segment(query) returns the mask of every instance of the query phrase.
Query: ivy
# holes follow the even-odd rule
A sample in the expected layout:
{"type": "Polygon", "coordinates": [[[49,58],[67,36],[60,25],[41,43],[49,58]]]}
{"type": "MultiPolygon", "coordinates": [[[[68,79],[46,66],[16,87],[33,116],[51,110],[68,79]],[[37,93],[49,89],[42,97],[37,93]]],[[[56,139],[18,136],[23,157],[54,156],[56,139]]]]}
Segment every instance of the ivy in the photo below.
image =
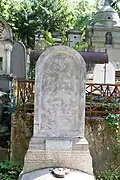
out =
{"type": "Polygon", "coordinates": [[[22,170],[21,164],[20,166],[19,164],[9,161],[3,161],[1,162],[0,163],[0,179],[3,180],[17,180],[19,175],[22,170]]]}
{"type": "Polygon", "coordinates": [[[115,163],[114,165],[113,163],[109,166],[110,165],[106,165],[108,166],[104,172],[101,172],[97,178],[97,180],[120,180],[120,166],[119,165],[115,163]]]}
{"type": "Polygon", "coordinates": [[[115,150],[117,150],[117,152],[120,152],[120,114],[110,114],[106,117],[106,121],[110,128],[115,132],[116,136],[116,143],[115,150]]]}
{"type": "Polygon", "coordinates": [[[11,124],[11,114],[12,114],[14,110],[13,106],[11,102],[11,100],[9,96],[9,92],[7,95],[7,93],[3,93],[0,98],[1,103],[3,107],[4,108],[0,110],[3,111],[3,116],[1,117],[0,128],[0,146],[6,148],[8,148],[10,140],[11,124]]]}
{"type": "MultiPolygon", "coordinates": [[[[119,152],[120,154],[120,114],[110,114],[106,116],[105,120],[108,125],[115,134],[116,138],[116,143],[114,151],[118,154],[119,152]]],[[[106,170],[103,172],[99,173],[99,177],[98,175],[97,180],[120,180],[120,164],[118,163],[114,163],[114,162],[112,163],[107,165],[106,170]]]]}

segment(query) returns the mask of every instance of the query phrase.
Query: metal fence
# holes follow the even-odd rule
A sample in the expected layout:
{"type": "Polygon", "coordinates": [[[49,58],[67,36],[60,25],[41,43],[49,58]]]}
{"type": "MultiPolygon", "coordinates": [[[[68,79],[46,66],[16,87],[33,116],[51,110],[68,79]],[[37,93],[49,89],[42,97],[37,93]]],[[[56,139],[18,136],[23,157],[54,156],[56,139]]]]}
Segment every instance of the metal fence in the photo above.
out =
{"type": "Polygon", "coordinates": [[[33,110],[34,98],[34,87],[35,81],[33,80],[23,80],[21,81],[17,81],[16,90],[16,94],[17,100],[16,98],[17,106],[17,110],[33,110]]]}
{"type": "MultiPolygon", "coordinates": [[[[90,114],[95,113],[100,113],[104,114],[107,113],[111,113],[120,114],[120,84],[99,84],[87,83],[86,86],[86,112],[90,114]]],[[[35,81],[33,80],[24,80],[20,81],[17,81],[17,96],[16,94],[17,100],[17,110],[25,111],[28,110],[34,111],[34,89],[35,81]]]]}
{"type": "Polygon", "coordinates": [[[86,112],[93,113],[105,113],[103,114],[109,113],[120,114],[120,84],[94,84],[90,83],[92,84],[86,84],[86,112]]]}

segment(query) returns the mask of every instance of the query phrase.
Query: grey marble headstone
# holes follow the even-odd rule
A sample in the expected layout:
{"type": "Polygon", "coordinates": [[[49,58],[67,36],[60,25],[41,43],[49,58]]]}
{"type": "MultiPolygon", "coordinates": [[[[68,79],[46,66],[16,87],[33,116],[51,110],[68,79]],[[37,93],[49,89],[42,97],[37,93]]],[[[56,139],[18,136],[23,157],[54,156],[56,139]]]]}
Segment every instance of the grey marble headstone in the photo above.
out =
{"type": "Polygon", "coordinates": [[[79,53],[73,49],[65,46],[58,46],[47,49],[45,52],[44,51],[38,60],[36,66],[35,89],[35,101],[34,108],[35,106],[34,117],[34,129],[33,136],[29,144],[29,148],[25,157],[23,173],[33,171],[37,169],[41,169],[55,167],[60,167],[72,169],[76,169],[91,174],[93,173],[92,166],[92,159],[89,150],[88,143],[84,137],[85,110],[85,86],[86,68],[85,63],[83,59],[79,53]]]}
{"type": "Polygon", "coordinates": [[[56,47],[50,48],[41,55],[37,62],[36,67],[36,78],[35,85],[36,83],[35,93],[35,117],[34,122],[35,120],[34,132],[37,136],[58,137],[60,136],[65,137],[84,137],[84,131],[85,109],[85,84],[86,68],[85,63],[82,57],[74,50],[64,46],[59,46],[61,47],[56,47]]]}
{"type": "Polygon", "coordinates": [[[15,41],[14,44],[13,49],[11,55],[11,70],[10,72],[15,75],[17,79],[25,79],[26,75],[26,49],[23,43],[15,41]]]}

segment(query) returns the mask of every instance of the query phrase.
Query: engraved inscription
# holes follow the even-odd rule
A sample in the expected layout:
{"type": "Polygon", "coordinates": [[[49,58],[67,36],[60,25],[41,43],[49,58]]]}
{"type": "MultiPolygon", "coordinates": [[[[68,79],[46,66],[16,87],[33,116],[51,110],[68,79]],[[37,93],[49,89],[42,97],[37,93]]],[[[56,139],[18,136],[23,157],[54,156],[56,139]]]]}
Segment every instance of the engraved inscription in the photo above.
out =
{"type": "Polygon", "coordinates": [[[77,68],[75,62],[74,64],[74,59],[70,60],[64,55],[61,56],[57,56],[51,59],[50,61],[49,68],[45,70],[45,74],[43,75],[42,86],[42,93],[43,91],[41,105],[43,110],[42,111],[41,116],[42,120],[41,125],[41,129],[48,130],[46,129],[51,129],[52,131],[61,130],[74,130],[75,128],[76,119],[78,108],[77,100],[78,84],[78,78],[77,73],[74,72],[76,68],[77,68]]]}

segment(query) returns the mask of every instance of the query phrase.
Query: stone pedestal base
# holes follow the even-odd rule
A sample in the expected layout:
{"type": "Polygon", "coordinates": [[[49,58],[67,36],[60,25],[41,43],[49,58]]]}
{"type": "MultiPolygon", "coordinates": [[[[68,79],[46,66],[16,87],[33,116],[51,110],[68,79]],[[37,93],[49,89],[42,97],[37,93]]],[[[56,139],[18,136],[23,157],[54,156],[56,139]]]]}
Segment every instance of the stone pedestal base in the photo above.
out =
{"type": "Polygon", "coordinates": [[[25,157],[23,173],[45,168],[49,168],[60,167],[79,170],[89,174],[93,174],[92,163],[92,159],[90,155],[89,148],[88,144],[85,138],[81,139],[75,138],[74,139],[68,138],[47,138],[33,137],[30,142],[29,148],[25,157]]]}
{"type": "Polygon", "coordinates": [[[46,168],[47,169],[42,169],[35,171],[23,174],[23,176],[21,173],[21,177],[20,175],[19,179],[24,180],[55,180],[59,179],[70,180],[95,180],[94,176],[92,175],[86,174],[88,173],[83,173],[83,172],[71,169],[68,170],[69,173],[64,176],[64,178],[59,178],[55,177],[53,173],[51,173],[52,171],[52,169],[46,168]]]}

